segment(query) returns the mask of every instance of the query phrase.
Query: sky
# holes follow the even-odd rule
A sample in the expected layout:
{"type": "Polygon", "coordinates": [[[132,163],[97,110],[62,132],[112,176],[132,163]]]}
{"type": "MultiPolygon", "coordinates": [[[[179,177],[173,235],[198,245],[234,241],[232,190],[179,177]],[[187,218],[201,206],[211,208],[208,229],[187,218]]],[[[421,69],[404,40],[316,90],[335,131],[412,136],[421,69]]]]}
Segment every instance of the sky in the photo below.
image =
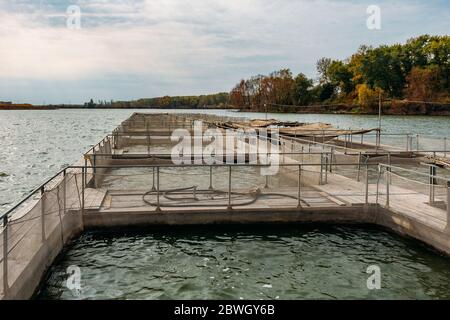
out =
{"type": "Polygon", "coordinates": [[[0,0],[0,101],[41,104],[58,103],[82,103],[89,100],[127,100],[168,95],[193,95],[229,91],[240,79],[289,67],[294,75],[301,72],[312,78],[316,78],[316,61],[322,57],[345,60],[363,44],[376,46],[382,44],[403,43],[409,38],[423,34],[448,35],[450,30],[450,0],[417,1],[413,0],[218,0],[0,0]],[[371,4],[380,7],[381,29],[369,29],[366,24],[370,14],[366,11],[371,4]]]}

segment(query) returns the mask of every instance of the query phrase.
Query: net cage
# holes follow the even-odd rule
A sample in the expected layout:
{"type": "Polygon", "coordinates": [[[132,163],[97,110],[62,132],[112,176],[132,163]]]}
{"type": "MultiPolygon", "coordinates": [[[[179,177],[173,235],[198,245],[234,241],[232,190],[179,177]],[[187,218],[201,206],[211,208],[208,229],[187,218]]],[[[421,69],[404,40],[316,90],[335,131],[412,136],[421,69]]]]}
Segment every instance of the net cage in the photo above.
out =
{"type": "Polygon", "coordinates": [[[80,223],[81,195],[81,182],[80,175],[75,173],[67,173],[66,175],[57,177],[42,189],[34,194],[8,214],[8,222],[6,226],[2,224],[0,240],[0,263],[1,277],[0,296],[5,294],[5,288],[12,286],[30,262],[38,256],[50,257],[60,250],[70,235],[64,230],[73,230],[76,225],[80,223]]]}

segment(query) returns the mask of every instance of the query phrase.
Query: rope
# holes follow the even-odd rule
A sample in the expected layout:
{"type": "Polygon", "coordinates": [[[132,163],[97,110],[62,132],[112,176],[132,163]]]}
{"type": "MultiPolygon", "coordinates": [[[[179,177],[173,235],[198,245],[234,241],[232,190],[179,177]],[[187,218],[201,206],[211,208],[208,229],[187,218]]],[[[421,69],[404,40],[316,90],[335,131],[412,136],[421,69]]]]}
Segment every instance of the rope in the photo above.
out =
{"type": "MultiPolygon", "coordinates": [[[[229,205],[227,204],[199,204],[198,201],[202,201],[195,196],[197,192],[211,196],[211,200],[219,200],[218,198],[214,199],[214,195],[220,196],[226,194],[227,196],[230,192],[216,189],[206,190],[197,190],[197,186],[191,186],[193,187],[182,188],[163,190],[159,191],[162,197],[171,201],[183,201],[183,203],[169,203],[159,204],[159,206],[170,207],[221,207],[229,205]],[[187,191],[192,189],[193,195],[192,197],[176,198],[169,195],[178,192],[187,191]]],[[[245,192],[231,192],[231,195],[235,195],[234,199],[243,199],[238,196],[251,196],[250,200],[235,204],[232,206],[246,206],[254,203],[262,196],[278,196],[290,198],[297,200],[299,199],[297,197],[289,195],[277,193],[267,193],[263,194],[259,188],[258,188],[253,191],[245,192]]],[[[142,199],[144,202],[151,206],[158,207],[158,203],[147,200],[146,197],[150,195],[156,195],[157,191],[150,190],[143,194],[142,199]]],[[[228,197],[221,197],[220,200],[228,199],[228,197]]]]}

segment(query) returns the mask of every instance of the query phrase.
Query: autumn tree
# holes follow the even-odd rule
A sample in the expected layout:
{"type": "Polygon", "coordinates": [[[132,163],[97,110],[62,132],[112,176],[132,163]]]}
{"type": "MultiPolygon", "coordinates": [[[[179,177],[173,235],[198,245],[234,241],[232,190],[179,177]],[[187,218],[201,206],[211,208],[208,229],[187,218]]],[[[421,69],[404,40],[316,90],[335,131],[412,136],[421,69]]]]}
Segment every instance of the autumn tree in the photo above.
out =
{"type": "Polygon", "coordinates": [[[437,67],[429,68],[424,68],[414,67],[406,78],[407,84],[405,92],[407,99],[414,101],[432,101],[437,98],[437,96],[440,90],[439,71],[437,67]]]}

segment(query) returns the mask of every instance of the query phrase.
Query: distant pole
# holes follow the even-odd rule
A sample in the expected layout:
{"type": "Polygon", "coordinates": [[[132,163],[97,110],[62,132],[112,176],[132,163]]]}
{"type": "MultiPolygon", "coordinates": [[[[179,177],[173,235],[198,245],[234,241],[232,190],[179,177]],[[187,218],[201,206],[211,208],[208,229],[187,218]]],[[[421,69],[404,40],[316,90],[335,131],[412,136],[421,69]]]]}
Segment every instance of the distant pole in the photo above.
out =
{"type": "Polygon", "coordinates": [[[381,90],[379,93],[379,110],[378,125],[379,130],[381,130],[381,114],[382,110],[381,95],[381,90]]]}
{"type": "Polygon", "coordinates": [[[265,110],[265,119],[267,120],[268,119],[267,108],[267,103],[264,104],[265,110]]]}

